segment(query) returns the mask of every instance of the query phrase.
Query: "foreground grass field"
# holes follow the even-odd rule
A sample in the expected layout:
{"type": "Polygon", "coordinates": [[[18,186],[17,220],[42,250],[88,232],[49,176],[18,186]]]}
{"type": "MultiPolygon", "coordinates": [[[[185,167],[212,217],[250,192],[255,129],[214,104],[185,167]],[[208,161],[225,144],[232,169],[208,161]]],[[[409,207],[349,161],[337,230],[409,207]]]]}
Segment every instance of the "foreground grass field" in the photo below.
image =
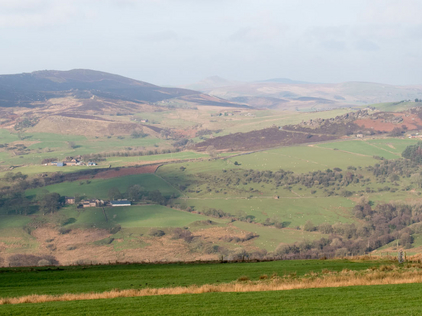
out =
{"type": "Polygon", "coordinates": [[[422,311],[420,300],[422,293],[422,287],[418,284],[406,284],[402,285],[386,285],[296,290],[275,292],[227,293],[210,293],[189,295],[159,296],[68,302],[57,302],[34,304],[5,305],[0,307],[0,314],[5,315],[65,315],[420,315],[422,311]]]}
{"type": "Polygon", "coordinates": [[[384,263],[380,261],[372,261],[356,262],[344,260],[296,260],[292,261],[281,261],[250,263],[200,264],[142,264],[99,266],[75,266],[55,268],[6,268],[0,269],[0,297],[13,297],[34,294],[52,294],[98,292],[108,291],[116,288],[123,289],[155,288],[196,285],[226,283],[234,281],[243,276],[247,276],[252,280],[258,280],[261,275],[266,274],[270,276],[275,273],[279,275],[294,273],[300,276],[311,271],[320,271],[326,269],[334,271],[340,271],[346,268],[353,270],[362,270],[384,263]]]}
{"type": "Polygon", "coordinates": [[[355,262],[344,260],[302,260],[255,263],[140,265],[87,266],[52,268],[21,268],[0,270],[0,298],[15,297],[31,294],[53,294],[57,296],[40,296],[38,303],[29,303],[36,296],[31,296],[15,305],[12,300],[0,299],[0,315],[167,315],[347,315],[419,315],[422,311],[419,298],[422,293],[422,288],[416,280],[400,284],[400,276],[413,275],[420,275],[419,264],[400,267],[387,261],[365,261],[355,262]],[[357,280],[362,277],[369,282],[360,284],[377,284],[385,278],[397,278],[398,284],[356,286],[343,286],[335,285],[337,281],[353,279],[357,280]],[[202,294],[181,294],[179,286],[188,287],[192,290],[209,287],[197,287],[203,284],[214,284],[214,288],[223,288],[229,286],[233,291],[194,292],[202,294]],[[288,290],[289,286],[278,290],[270,289],[272,284],[290,284],[299,284],[300,288],[288,290]],[[115,298],[95,299],[95,292],[99,295],[107,290],[117,296],[108,296],[115,298]],[[269,290],[247,291],[253,285],[270,285],[269,290]],[[334,281],[333,285],[314,285],[325,279],[334,281]],[[281,276],[262,281],[262,275],[277,275],[281,276]],[[71,293],[81,293],[80,297],[87,298],[73,300],[71,293]],[[64,300],[45,302],[45,298],[58,299],[62,293],[64,300]],[[140,291],[151,293],[146,296],[131,296],[140,291]],[[168,291],[170,295],[156,295],[161,290],[168,291]],[[310,288],[300,286],[302,283],[315,284],[310,288]],[[127,292],[129,296],[125,297],[118,294],[127,292]],[[238,281],[250,278],[252,282],[238,281]],[[241,272],[242,277],[234,282],[241,272]],[[321,276],[313,281],[316,275],[321,276]],[[3,304],[7,301],[14,304],[3,304]]]}

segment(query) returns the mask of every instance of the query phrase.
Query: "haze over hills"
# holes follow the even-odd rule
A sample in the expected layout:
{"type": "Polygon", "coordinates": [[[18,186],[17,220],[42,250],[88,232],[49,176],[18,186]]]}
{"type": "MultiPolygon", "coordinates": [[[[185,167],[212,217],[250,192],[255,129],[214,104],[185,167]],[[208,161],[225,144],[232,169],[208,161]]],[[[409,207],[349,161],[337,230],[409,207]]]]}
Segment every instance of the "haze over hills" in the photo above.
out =
{"type": "MultiPolygon", "coordinates": [[[[198,83],[202,91],[213,96],[236,102],[244,103],[257,108],[267,108],[287,110],[320,110],[336,108],[366,105],[387,102],[396,102],[404,100],[412,100],[422,98],[422,85],[405,86],[366,82],[321,83],[313,83],[302,81],[293,80],[286,78],[278,78],[260,81],[245,83],[237,83],[233,81],[226,80],[210,81],[209,78],[198,83]]],[[[188,87],[194,87],[194,84],[188,87]]]]}

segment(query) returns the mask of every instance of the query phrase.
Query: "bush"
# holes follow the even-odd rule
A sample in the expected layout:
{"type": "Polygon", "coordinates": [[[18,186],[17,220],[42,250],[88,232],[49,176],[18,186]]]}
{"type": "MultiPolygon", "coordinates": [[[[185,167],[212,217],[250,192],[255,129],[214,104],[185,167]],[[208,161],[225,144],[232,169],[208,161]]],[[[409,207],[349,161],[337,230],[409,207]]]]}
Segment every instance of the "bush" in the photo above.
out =
{"type": "Polygon", "coordinates": [[[65,235],[63,234],[68,234],[71,230],[70,228],[66,228],[62,227],[58,230],[60,234],[65,235]]]}
{"type": "Polygon", "coordinates": [[[307,231],[314,231],[316,228],[314,224],[310,221],[307,221],[304,226],[304,230],[307,231]]]}
{"type": "Polygon", "coordinates": [[[16,254],[9,257],[9,262],[10,266],[14,267],[33,266],[38,266],[40,261],[45,264],[48,260],[48,265],[58,265],[59,263],[56,259],[55,257],[49,255],[43,256],[42,257],[33,255],[23,254],[16,254]]]}
{"type": "Polygon", "coordinates": [[[149,233],[150,236],[156,237],[160,237],[165,235],[165,232],[163,230],[155,229],[151,229],[149,233]]]}
{"type": "Polygon", "coordinates": [[[109,232],[111,233],[109,234],[114,234],[118,233],[121,229],[121,225],[117,224],[117,225],[111,228],[110,228],[109,232]]]}
{"type": "Polygon", "coordinates": [[[93,243],[100,246],[107,245],[111,244],[114,240],[114,238],[110,237],[106,237],[108,238],[105,238],[101,240],[99,240],[93,243]]]}
{"type": "Polygon", "coordinates": [[[194,236],[192,234],[188,229],[177,228],[173,230],[173,239],[182,239],[188,243],[192,241],[194,236]]]}

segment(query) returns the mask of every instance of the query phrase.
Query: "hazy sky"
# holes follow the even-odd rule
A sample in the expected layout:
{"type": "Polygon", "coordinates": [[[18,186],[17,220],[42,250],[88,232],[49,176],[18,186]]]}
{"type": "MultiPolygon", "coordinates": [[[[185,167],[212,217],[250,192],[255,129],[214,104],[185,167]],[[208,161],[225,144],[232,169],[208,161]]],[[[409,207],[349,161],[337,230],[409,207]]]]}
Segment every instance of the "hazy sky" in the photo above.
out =
{"type": "Polygon", "coordinates": [[[215,75],[234,80],[246,81],[261,80],[280,77],[318,82],[368,81],[396,84],[422,84],[422,0],[174,0],[0,0],[0,74],[27,72],[45,69],[67,70],[77,68],[86,68],[110,72],[153,83],[174,85],[194,82],[209,76],[215,75]]]}

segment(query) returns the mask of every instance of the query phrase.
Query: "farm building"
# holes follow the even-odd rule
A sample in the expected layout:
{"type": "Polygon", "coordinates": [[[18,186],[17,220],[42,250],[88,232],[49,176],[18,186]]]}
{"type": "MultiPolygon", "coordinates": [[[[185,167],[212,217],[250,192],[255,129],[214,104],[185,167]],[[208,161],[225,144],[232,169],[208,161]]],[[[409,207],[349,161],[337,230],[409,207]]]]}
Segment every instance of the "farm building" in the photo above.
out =
{"type": "Polygon", "coordinates": [[[104,201],[102,200],[96,199],[93,199],[89,200],[85,200],[81,202],[82,207],[86,208],[89,207],[93,207],[102,206],[104,205],[104,201]]]}
{"type": "Polygon", "coordinates": [[[75,197],[65,197],[65,204],[75,204],[75,197]]]}
{"type": "Polygon", "coordinates": [[[64,162],[57,162],[57,167],[63,167],[64,166],[64,162]]]}
{"type": "Polygon", "coordinates": [[[110,201],[110,203],[112,207],[125,206],[131,206],[131,202],[127,200],[113,200],[115,201],[110,201]]]}

